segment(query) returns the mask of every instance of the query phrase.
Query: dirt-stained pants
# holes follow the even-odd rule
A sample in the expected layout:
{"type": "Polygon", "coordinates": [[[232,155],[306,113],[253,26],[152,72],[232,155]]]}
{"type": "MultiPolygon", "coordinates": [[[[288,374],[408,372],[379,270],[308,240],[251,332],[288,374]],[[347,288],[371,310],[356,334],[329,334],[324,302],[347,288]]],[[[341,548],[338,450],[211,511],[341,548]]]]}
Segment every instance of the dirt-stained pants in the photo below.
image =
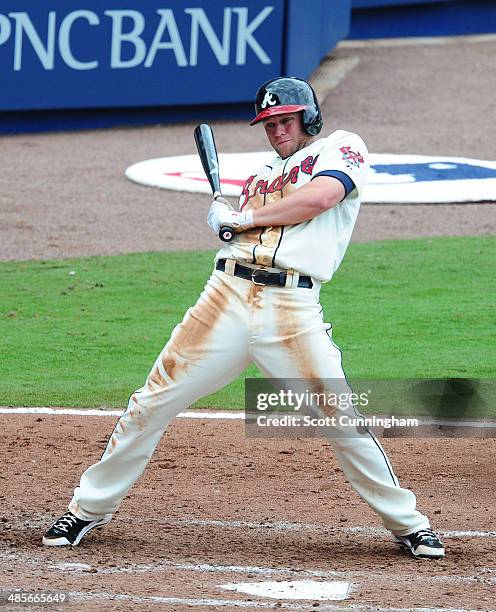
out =
{"type": "MultiPolygon", "coordinates": [[[[126,494],[144,470],[155,448],[171,420],[197,400],[225,386],[253,361],[268,378],[344,379],[340,351],[331,340],[331,326],[323,321],[318,289],[288,288],[261,286],[219,271],[214,271],[196,305],[188,310],[157,359],[143,387],[131,396],[127,409],[119,419],[100,461],[87,469],[82,476],[69,508],[79,518],[89,520],[115,512],[126,494]]],[[[347,479],[366,502],[379,514],[387,528],[400,536],[429,526],[429,519],[416,510],[416,498],[412,492],[400,487],[383,449],[372,434],[351,435],[349,425],[347,435],[342,437],[328,436],[347,479]]]]}

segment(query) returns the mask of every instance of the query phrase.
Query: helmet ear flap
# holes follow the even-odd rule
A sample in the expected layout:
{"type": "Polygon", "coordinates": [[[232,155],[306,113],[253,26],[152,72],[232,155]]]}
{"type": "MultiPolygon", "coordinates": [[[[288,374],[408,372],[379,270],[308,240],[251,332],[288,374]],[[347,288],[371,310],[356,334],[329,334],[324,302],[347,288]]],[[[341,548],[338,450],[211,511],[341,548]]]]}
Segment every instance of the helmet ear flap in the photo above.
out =
{"type": "Polygon", "coordinates": [[[304,126],[307,133],[312,136],[315,136],[319,134],[323,126],[322,116],[319,104],[315,93],[313,89],[310,85],[305,82],[305,84],[310,91],[313,98],[313,105],[309,105],[304,112],[304,126]]]}
{"type": "Polygon", "coordinates": [[[303,114],[303,123],[305,130],[309,135],[314,136],[318,135],[323,127],[323,123],[320,111],[320,108],[316,113],[314,109],[306,109],[303,114]]]}

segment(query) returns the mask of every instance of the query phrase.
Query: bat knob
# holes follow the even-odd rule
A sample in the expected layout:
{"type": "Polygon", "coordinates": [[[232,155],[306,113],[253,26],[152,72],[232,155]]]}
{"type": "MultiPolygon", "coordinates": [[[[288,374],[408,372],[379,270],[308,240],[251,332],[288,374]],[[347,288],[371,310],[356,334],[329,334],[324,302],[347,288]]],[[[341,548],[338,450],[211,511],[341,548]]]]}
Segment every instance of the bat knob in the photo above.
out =
{"type": "Polygon", "coordinates": [[[225,226],[220,228],[219,235],[220,240],[226,242],[231,242],[234,237],[234,231],[231,227],[227,226],[225,226]]]}

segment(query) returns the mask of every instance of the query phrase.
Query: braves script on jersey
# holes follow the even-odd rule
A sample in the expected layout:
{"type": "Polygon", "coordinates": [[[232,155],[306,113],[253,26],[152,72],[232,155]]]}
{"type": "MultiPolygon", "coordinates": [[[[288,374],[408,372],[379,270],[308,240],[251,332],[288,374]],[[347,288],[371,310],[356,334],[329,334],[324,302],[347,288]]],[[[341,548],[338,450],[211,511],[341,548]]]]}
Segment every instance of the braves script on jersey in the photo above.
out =
{"type": "Polygon", "coordinates": [[[233,241],[219,251],[217,258],[226,258],[272,268],[291,269],[325,282],[330,279],[342,260],[351,237],[361,203],[361,195],[369,165],[367,149],[362,139],[356,134],[340,130],[316,141],[285,159],[278,156],[268,165],[264,166],[246,180],[239,202],[240,210],[255,209],[268,205],[284,205],[281,200],[316,177],[326,175],[339,177],[343,174],[351,179],[355,187],[341,203],[306,222],[292,226],[257,228],[236,235],[233,241]]]}

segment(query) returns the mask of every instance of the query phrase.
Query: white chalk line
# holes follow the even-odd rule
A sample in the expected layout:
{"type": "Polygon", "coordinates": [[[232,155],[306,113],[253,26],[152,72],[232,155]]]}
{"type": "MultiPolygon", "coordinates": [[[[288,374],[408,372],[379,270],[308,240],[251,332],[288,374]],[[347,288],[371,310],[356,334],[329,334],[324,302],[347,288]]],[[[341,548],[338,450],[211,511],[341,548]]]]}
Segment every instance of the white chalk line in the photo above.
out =
{"type": "MultiPolygon", "coordinates": [[[[88,416],[111,417],[120,417],[125,410],[78,409],[43,407],[21,407],[17,408],[9,407],[0,407],[0,414],[40,414],[56,416],[88,416]]],[[[430,417],[417,417],[420,427],[425,426],[443,426],[457,428],[469,428],[496,429],[496,419],[479,419],[466,420],[434,419],[430,417]]],[[[188,410],[177,415],[178,418],[203,419],[226,420],[244,420],[245,416],[245,411],[210,411],[188,410]]]]}
{"type": "MultiPolygon", "coordinates": [[[[275,531],[317,532],[324,533],[353,534],[365,538],[373,538],[382,537],[391,538],[390,532],[384,528],[365,526],[359,526],[345,527],[337,525],[320,523],[305,523],[286,521],[252,521],[217,519],[202,519],[192,518],[176,519],[164,516],[156,519],[149,518],[145,519],[145,523],[158,523],[164,525],[190,526],[275,531]]],[[[458,538],[496,538],[496,531],[490,530],[436,530],[441,537],[458,538]]],[[[13,520],[8,522],[15,528],[45,529],[53,520],[53,516],[41,515],[35,515],[29,521],[23,520],[19,521],[13,520]]],[[[131,515],[119,514],[119,520],[133,520],[131,515]]]]}
{"type": "MultiPolygon", "coordinates": [[[[351,581],[376,580],[384,577],[385,572],[372,572],[368,570],[324,570],[289,567],[269,567],[214,564],[201,562],[177,562],[165,560],[155,563],[129,564],[125,566],[98,567],[90,564],[58,561],[52,563],[45,557],[35,557],[31,554],[23,554],[18,552],[0,553],[0,561],[8,562],[11,566],[17,562],[35,568],[39,568],[45,571],[49,570],[67,572],[78,574],[92,573],[105,575],[118,574],[141,574],[177,571],[196,572],[207,574],[224,574],[245,575],[268,578],[273,577],[287,578],[302,577],[326,579],[338,579],[351,581]]],[[[496,579],[491,568],[481,568],[480,573],[471,575],[446,575],[428,576],[414,573],[394,574],[394,581],[401,583],[415,582],[458,584],[465,583],[470,584],[475,583],[480,584],[482,579],[485,585],[496,585],[496,579]]],[[[413,564],[418,562],[412,560],[413,564]]]]}
{"type": "MultiPolygon", "coordinates": [[[[310,610],[309,604],[291,604],[280,601],[276,604],[270,602],[239,600],[205,599],[197,599],[170,597],[127,595],[115,593],[95,593],[73,592],[68,594],[70,600],[95,600],[99,599],[168,605],[182,605],[212,607],[267,608],[275,609],[304,610],[310,610]]],[[[465,608],[416,608],[410,608],[371,607],[367,604],[350,604],[346,606],[319,603],[318,610],[337,612],[345,612],[349,610],[375,610],[379,612],[468,612],[465,608]]]]}
{"type": "MultiPolygon", "coordinates": [[[[140,604],[183,605],[194,607],[214,607],[260,608],[274,608],[274,602],[267,602],[248,600],[231,600],[204,598],[198,599],[173,597],[128,595],[109,593],[69,593],[69,600],[90,601],[100,600],[125,601],[140,604]]],[[[278,602],[277,608],[296,610],[308,610],[308,605],[289,604],[278,602]]],[[[332,611],[343,610],[347,609],[340,606],[319,605],[319,609],[332,611]]]]}
{"type": "Polygon", "coordinates": [[[49,562],[46,557],[35,557],[31,554],[23,554],[18,552],[0,553],[0,561],[12,564],[16,562],[45,570],[68,571],[72,573],[85,573],[89,572],[101,574],[129,574],[174,571],[189,571],[205,573],[247,574],[266,577],[279,576],[283,577],[298,576],[305,576],[313,578],[333,578],[343,575],[344,572],[289,568],[274,568],[254,566],[225,565],[197,562],[177,562],[165,560],[155,563],[131,564],[121,567],[97,567],[82,563],[64,562],[49,562]]]}
{"type": "Polygon", "coordinates": [[[366,40],[355,39],[345,40],[340,42],[336,48],[341,49],[380,48],[387,47],[416,46],[437,46],[461,43],[483,43],[496,41],[496,35],[491,33],[489,34],[467,35],[453,36],[411,37],[391,38],[365,39],[366,40]]]}
{"type": "MultiPolygon", "coordinates": [[[[63,408],[39,407],[21,407],[17,408],[7,407],[0,407],[0,414],[40,414],[56,416],[90,416],[113,417],[120,417],[124,412],[124,410],[77,409],[63,408]]],[[[220,411],[211,412],[187,411],[176,415],[180,418],[207,419],[215,419],[240,420],[244,419],[244,412],[234,411],[220,411]]]]}
{"type": "MultiPolygon", "coordinates": [[[[168,522],[185,525],[230,528],[260,529],[280,531],[328,531],[360,535],[365,537],[390,536],[390,532],[383,528],[367,527],[363,526],[347,527],[342,527],[325,524],[313,524],[289,522],[285,521],[267,522],[232,520],[185,519],[180,519],[176,520],[168,520],[168,522]]],[[[446,537],[458,538],[463,537],[496,537],[496,531],[470,530],[461,531],[455,530],[439,530],[439,535],[446,537]]]]}
{"type": "MultiPolygon", "coordinates": [[[[74,592],[69,594],[69,600],[89,601],[98,599],[122,601],[130,601],[134,603],[152,603],[170,605],[209,606],[215,607],[262,608],[266,608],[290,610],[308,610],[315,609],[310,605],[289,604],[279,601],[275,604],[271,602],[238,600],[232,599],[185,599],[177,597],[162,597],[151,595],[123,595],[119,593],[88,593],[74,592]]],[[[391,608],[371,607],[367,604],[350,604],[346,606],[319,603],[318,610],[326,610],[334,612],[344,612],[348,610],[375,610],[379,612],[469,612],[464,608],[391,608]]]]}
{"type": "Polygon", "coordinates": [[[209,573],[248,574],[267,577],[278,576],[306,576],[314,578],[334,578],[342,575],[342,572],[304,569],[286,568],[273,568],[254,566],[220,565],[205,563],[190,563],[182,562],[178,563],[170,561],[163,561],[156,564],[139,564],[127,566],[122,568],[116,567],[105,568],[99,571],[99,573],[108,574],[131,573],[141,573],[163,571],[174,569],[174,570],[195,571],[209,573]]]}

